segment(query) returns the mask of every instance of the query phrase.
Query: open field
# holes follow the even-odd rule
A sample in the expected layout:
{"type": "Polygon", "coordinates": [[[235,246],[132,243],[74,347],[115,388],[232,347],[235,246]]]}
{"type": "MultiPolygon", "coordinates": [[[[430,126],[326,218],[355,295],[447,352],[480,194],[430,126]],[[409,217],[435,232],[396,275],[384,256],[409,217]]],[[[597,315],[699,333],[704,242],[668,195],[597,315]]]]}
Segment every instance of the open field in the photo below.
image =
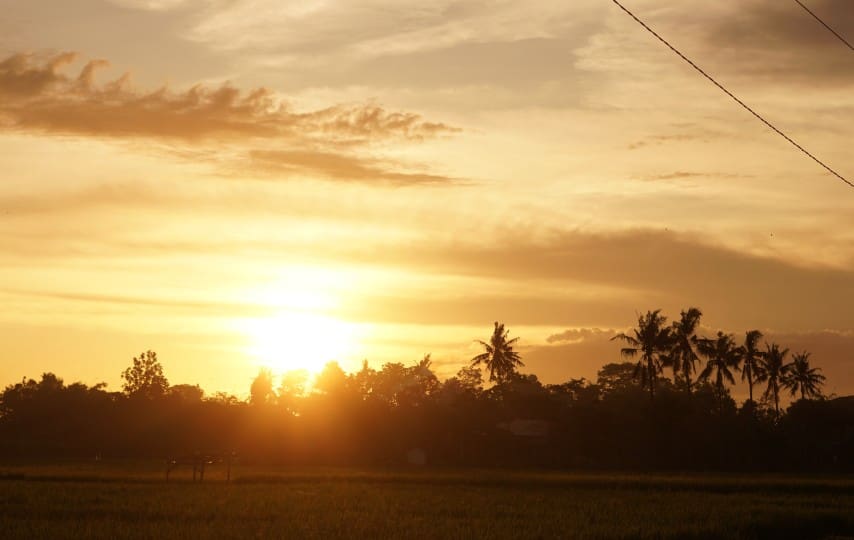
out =
{"type": "Polygon", "coordinates": [[[222,467],[210,469],[204,484],[188,482],[189,471],[176,472],[175,481],[166,484],[158,464],[99,464],[0,466],[0,522],[4,538],[43,538],[128,537],[132,538],[271,537],[328,538],[472,538],[805,538],[854,537],[854,478],[758,476],[623,475],[451,470],[282,469],[235,467],[232,483],[225,482],[222,467]]]}

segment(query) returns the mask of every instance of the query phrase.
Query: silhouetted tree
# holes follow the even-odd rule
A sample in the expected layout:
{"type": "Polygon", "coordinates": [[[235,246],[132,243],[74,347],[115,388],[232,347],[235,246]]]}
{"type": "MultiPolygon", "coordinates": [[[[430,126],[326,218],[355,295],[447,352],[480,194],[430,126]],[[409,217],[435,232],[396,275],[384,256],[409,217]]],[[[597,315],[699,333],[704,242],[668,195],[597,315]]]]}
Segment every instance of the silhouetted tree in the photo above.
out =
{"type": "Polygon", "coordinates": [[[124,380],[123,389],[128,395],[150,398],[155,398],[163,396],[169,388],[168,379],[164,376],[162,367],[155,352],[149,350],[133,358],[133,364],[122,372],[122,376],[124,380]]]}
{"type": "Polygon", "coordinates": [[[204,396],[204,391],[200,386],[187,384],[172,385],[168,391],[169,396],[172,396],[187,402],[198,402],[202,400],[204,396]]]}
{"type": "Polygon", "coordinates": [[[315,390],[327,394],[333,395],[340,394],[347,386],[347,375],[336,361],[329,361],[324,367],[317,377],[314,386],[315,390]]]}
{"type": "Polygon", "coordinates": [[[696,352],[697,337],[695,333],[699,325],[702,313],[698,308],[692,307],[687,310],[681,311],[680,320],[673,323],[671,332],[672,346],[668,356],[668,361],[673,370],[675,380],[682,379],[686,385],[686,389],[690,394],[692,383],[692,374],[695,370],[695,366],[699,359],[696,352]]]}
{"type": "Polygon", "coordinates": [[[621,333],[610,339],[615,340],[621,340],[630,346],[621,349],[621,355],[627,358],[634,358],[640,356],[635,367],[634,378],[640,379],[641,387],[649,389],[650,399],[654,400],[657,375],[662,371],[663,364],[667,362],[667,354],[671,348],[672,341],[670,328],[665,325],[667,319],[660,314],[660,310],[655,310],[638,317],[638,327],[632,330],[633,335],[621,333]]]}
{"type": "Polygon", "coordinates": [[[779,419],[779,395],[780,387],[788,369],[788,364],[784,363],[789,351],[788,349],[781,349],[777,343],[766,344],[766,350],[763,355],[761,380],[766,382],[767,384],[764,394],[764,399],[773,399],[775,410],[775,418],[779,419]]]}
{"type": "Polygon", "coordinates": [[[510,380],[517,372],[517,368],[524,366],[518,353],[513,350],[513,345],[518,341],[519,337],[508,340],[509,330],[505,330],[504,324],[495,321],[494,330],[489,342],[477,341],[485,348],[484,352],[472,358],[471,365],[476,366],[484,364],[489,372],[489,378],[490,382],[502,383],[510,380]]]}
{"type": "MultiPolygon", "coordinates": [[[[363,466],[400,463],[413,447],[422,450],[432,463],[442,466],[464,465],[615,468],[694,470],[854,471],[853,454],[854,396],[815,401],[824,378],[803,352],[787,365],[785,349],[769,345],[750,375],[756,385],[768,380],[761,364],[769,363],[772,378],[761,408],[749,398],[737,414],[719,414],[735,408],[727,386],[735,379],[733,348],[743,360],[749,347],[735,347],[732,336],[720,333],[714,338],[694,342],[695,352],[710,361],[704,376],[690,368],[694,380],[690,394],[663,375],[654,382],[654,402],[650,402],[649,384],[638,385],[639,368],[656,375],[678,346],[662,337],[668,331],[680,333],[656,312],[638,318],[643,330],[632,334],[639,358],[644,353],[639,337],[661,338],[661,348],[647,348],[656,363],[613,363],[600,368],[596,385],[579,378],[544,387],[534,374],[512,374],[483,391],[484,369],[468,362],[455,376],[439,384],[429,354],[416,363],[387,363],[379,372],[365,363],[355,373],[347,374],[333,361],[319,375],[313,392],[306,392],[304,370],[283,374],[274,406],[273,374],[264,369],[253,382],[251,404],[224,393],[205,398],[199,387],[185,384],[170,387],[162,399],[130,399],[123,393],[104,392],[104,385],[67,384],[54,373],[43,373],[40,380],[24,379],[0,391],[0,462],[24,458],[151,458],[186,452],[235,450],[249,463],[363,466]],[[802,396],[785,411],[779,411],[779,387],[802,396]]],[[[755,343],[759,333],[748,333],[746,341],[755,343]]],[[[683,370],[676,369],[674,379],[684,378],[683,370]]],[[[498,335],[509,342],[503,328],[498,335]]]]}
{"type": "Polygon", "coordinates": [[[810,353],[805,351],[794,355],[781,382],[784,387],[789,389],[792,396],[800,393],[801,399],[821,397],[821,387],[824,383],[825,377],[819,373],[820,368],[811,368],[809,361],[810,353]]]}
{"type": "Polygon", "coordinates": [[[275,398],[273,376],[272,371],[268,368],[261,368],[258,374],[253,380],[250,387],[250,403],[254,405],[263,405],[271,403],[275,398]]]}
{"type": "Polygon", "coordinates": [[[377,371],[369,366],[368,360],[364,359],[362,363],[361,369],[352,375],[352,383],[355,389],[362,398],[363,399],[367,399],[373,394],[375,386],[377,382],[377,371]]]}
{"type": "Polygon", "coordinates": [[[746,332],[743,345],[739,349],[741,358],[741,376],[742,380],[747,380],[749,389],[749,400],[753,402],[753,386],[756,381],[762,377],[762,353],[758,347],[758,342],[763,336],[759,330],[751,330],[746,332]]]}
{"type": "Polygon", "coordinates": [[[282,375],[278,391],[278,404],[292,412],[297,412],[296,404],[305,394],[309,376],[308,370],[303,369],[291,370],[286,372],[282,375]]]}
{"type": "Polygon", "coordinates": [[[615,392],[623,391],[635,385],[635,380],[636,364],[629,362],[622,363],[613,363],[605,364],[597,373],[597,385],[602,393],[605,395],[615,392]]]}
{"type": "Polygon", "coordinates": [[[440,387],[440,382],[431,368],[432,364],[431,354],[426,354],[417,364],[407,369],[407,380],[404,389],[404,393],[407,402],[411,405],[423,405],[440,387]]]}
{"type": "Polygon", "coordinates": [[[478,367],[472,366],[463,366],[454,377],[458,381],[461,388],[476,395],[482,391],[483,381],[483,376],[482,372],[478,367]]]}
{"type": "Polygon", "coordinates": [[[719,331],[715,339],[698,339],[698,351],[707,358],[707,363],[699,376],[699,380],[708,381],[714,373],[714,384],[718,395],[719,405],[719,411],[723,411],[723,401],[726,391],[725,384],[734,385],[735,381],[732,371],[737,370],[741,355],[741,351],[735,345],[733,336],[719,331]]]}

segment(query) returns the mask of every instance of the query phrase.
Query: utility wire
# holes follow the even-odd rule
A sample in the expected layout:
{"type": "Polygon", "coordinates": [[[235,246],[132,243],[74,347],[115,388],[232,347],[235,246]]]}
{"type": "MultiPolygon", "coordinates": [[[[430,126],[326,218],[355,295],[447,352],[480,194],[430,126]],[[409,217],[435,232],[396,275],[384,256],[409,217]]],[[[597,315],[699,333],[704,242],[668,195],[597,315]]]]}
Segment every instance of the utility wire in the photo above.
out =
{"type": "Polygon", "coordinates": [[[841,35],[837,32],[820,18],[817,14],[812,11],[805,5],[799,0],[794,0],[796,3],[814,18],[823,26],[847,46],[850,50],[854,51],[854,46],[850,43],[841,35]]]}
{"type": "Polygon", "coordinates": [[[678,50],[625,7],[617,0],[611,0],[620,8],[645,29],[649,32],[702,75],[706,78],[737,103],[768,127],[779,135],[826,170],[850,187],[854,188],[854,184],[830,167],[784,133],[759,114],[719,83],[696,64],[678,50]]]}

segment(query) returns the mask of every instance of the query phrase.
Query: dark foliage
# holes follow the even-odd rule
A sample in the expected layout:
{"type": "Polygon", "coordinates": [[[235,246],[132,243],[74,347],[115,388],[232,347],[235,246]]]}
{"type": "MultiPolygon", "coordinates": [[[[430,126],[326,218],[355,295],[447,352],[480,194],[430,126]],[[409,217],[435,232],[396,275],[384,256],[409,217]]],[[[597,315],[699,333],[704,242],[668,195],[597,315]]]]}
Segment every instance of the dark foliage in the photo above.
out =
{"type": "MultiPolygon", "coordinates": [[[[429,355],[414,364],[388,363],[377,371],[365,363],[359,371],[348,375],[335,363],[328,364],[309,388],[306,372],[285,373],[276,389],[273,373],[262,371],[252,384],[248,403],[223,393],[207,398],[198,386],[180,385],[150,391],[107,392],[104,385],[68,384],[50,372],[6,387],[0,396],[0,453],[9,457],[163,457],[198,452],[237,452],[246,460],[263,463],[368,465],[409,463],[445,465],[631,469],[644,470],[854,471],[854,398],[800,400],[779,413],[779,388],[789,388],[810,398],[821,382],[814,367],[785,364],[783,351],[773,344],[756,364],[755,381],[767,384],[767,398],[761,405],[749,399],[739,409],[728,392],[743,354],[726,333],[706,341],[689,339],[710,362],[687,393],[685,388],[694,361],[685,355],[672,379],[660,375],[660,363],[673,348],[661,337],[670,331],[656,311],[641,317],[637,340],[641,362],[606,364],[594,382],[576,378],[561,384],[542,385],[535,375],[502,370],[499,382],[485,389],[481,370],[470,365],[442,383],[433,372],[429,355]]],[[[507,337],[503,326],[497,335],[507,337]]]]}

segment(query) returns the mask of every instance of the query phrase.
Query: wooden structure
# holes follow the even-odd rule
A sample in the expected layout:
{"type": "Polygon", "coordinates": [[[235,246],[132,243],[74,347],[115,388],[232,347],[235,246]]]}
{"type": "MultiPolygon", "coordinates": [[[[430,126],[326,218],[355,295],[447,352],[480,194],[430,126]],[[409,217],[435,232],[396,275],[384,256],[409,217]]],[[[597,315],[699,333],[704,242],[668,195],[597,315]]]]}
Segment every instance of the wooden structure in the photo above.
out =
{"type": "Polygon", "coordinates": [[[192,454],[168,458],[166,462],[166,481],[170,481],[170,476],[173,469],[184,466],[192,466],[193,474],[192,478],[193,482],[200,482],[204,481],[205,470],[207,466],[224,463],[226,466],[226,477],[227,481],[231,481],[231,468],[233,460],[236,456],[236,452],[220,453],[206,453],[196,452],[192,454]]]}

